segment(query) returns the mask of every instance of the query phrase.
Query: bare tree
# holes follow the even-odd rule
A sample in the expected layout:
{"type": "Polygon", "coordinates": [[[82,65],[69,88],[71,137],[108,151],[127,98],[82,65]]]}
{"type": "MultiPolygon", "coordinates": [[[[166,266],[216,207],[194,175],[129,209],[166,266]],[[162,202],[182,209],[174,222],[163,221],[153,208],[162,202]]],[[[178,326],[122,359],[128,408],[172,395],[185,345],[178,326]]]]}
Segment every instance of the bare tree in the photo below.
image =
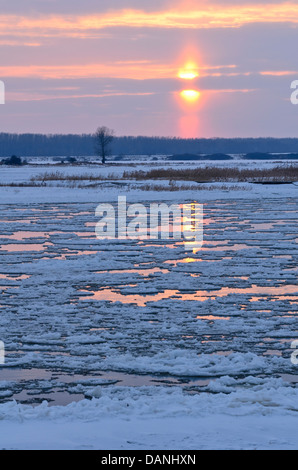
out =
{"type": "Polygon", "coordinates": [[[96,131],[94,136],[95,138],[95,153],[102,158],[102,163],[105,164],[106,160],[106,156],[109,155],[110,151],[110,145],[112,142],[114,138],[114,131],[104,126],[100,126],[96,131]]]}

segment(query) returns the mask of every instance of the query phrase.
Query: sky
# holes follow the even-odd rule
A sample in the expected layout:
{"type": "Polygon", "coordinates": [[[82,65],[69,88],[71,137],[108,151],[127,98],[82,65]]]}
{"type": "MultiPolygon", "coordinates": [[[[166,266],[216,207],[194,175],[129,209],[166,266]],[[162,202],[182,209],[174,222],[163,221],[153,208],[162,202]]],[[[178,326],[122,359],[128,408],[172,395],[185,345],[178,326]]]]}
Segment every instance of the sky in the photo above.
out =
{"type": "Polygon", "coordinates": [[[116,135],[134,135],[184,137],[298,137],[298,108],[291,103],[291,83],[298,78],[298,63],[296,47],[298,31],[298,2],[277,0],[90,0],[0,0],[0,78],[5,86],[5,104],[0,104],[0,131],[18,133],[93,133],[98,126],[104,125],[114,130],[116,135]]]}

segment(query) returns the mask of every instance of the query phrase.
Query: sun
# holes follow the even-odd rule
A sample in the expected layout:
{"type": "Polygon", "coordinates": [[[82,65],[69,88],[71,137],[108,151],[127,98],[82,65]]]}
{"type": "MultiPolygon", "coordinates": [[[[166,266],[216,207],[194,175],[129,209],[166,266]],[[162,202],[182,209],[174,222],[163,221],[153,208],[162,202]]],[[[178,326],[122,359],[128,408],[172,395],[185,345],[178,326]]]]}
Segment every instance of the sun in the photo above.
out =
{"type": "Polygon", "coordinates": [[[178,73],[178,77],[185,80],[192,80],[198,77],[199,75],[196,64],[193,63],[193,62],[189,62],[182,68],[184,69],[180,69],[178,73]]]}
{"type": "Polygon", "coordinates": [[[198,77],[198,73],[194,71],[187,71],[182,70],[184,71],[180,71],[178,75],[179,78],[187,80],[192,80],[197,77],[198,77]]]}
{"type": "Polygon", "coordinates": [[[200,97],[200,92],[196,90],[188,89],[190,90],[183,90],[180,94],[181,97],[188,102],[193,103],[197,101],[200,97]]]}
{"type": "MultiPolygon", "coordinates": [[[[178,77],[183,80],[189,81],[193,80],[199,76],[198,69],[198,68],[194,61],[188,61],[178,72],[178,77]]],[[[188,103],[191,104],[197,102],[200,97],[200,92],[195,89],[184,89],[184,90],[180,92],[180,96],[183,100],[183,101],[188,103]]]]}

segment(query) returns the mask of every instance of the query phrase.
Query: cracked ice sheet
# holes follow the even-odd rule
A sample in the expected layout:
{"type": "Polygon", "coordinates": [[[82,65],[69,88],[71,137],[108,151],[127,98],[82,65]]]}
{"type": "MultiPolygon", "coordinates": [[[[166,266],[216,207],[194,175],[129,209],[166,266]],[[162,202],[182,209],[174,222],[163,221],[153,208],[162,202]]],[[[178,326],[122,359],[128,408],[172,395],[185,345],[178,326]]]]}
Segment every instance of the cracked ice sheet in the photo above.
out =
{"type": "MultiPolygon", "coordinates": [[[[45,397],[54,399],[57,387],[69,395],[69,402],[77,396],[94,396],[101,400],[101,393],[114,393],[115,403],[121,403],[121,397],[112,386],[118,378],[120,386],[131,373],[141,378],[148,385],[165,383],[152,389],[152,401],[162,404],[162,395],[180,380],[182,391],[172,393],[173,407],[179,400],[191,407],[189,391],[210,400],[209,391],[218,398],[221,392],[233,396],[236,410],[247,417],[261,399],[248,377],[265,380],[259,387],[267,391],[273,378],[287,375],[292,387],[279,386],[296,394],[295,376],[298,370],[290,361],[290,342],[298,337],[297,308],[297,202],[293,197],[262,200],[219,200],[203,204],[207,223],[204,229],[205,242],[202,250],[195,255],[186,253],[181,246],[159,246],[135,242],[103,244],[90,236],[90,225],[95,223],[94,204],[20,205],[18,215],[13,206],[1,205],[1,233],[14,237],[13,243],[19,246],[37,243],[43,245],[42,251],[8,251],[4,246],[13,244],[11,238],[1,238],[1,335],[6,345],[6,365],[0,370],[1,378],[11,371],[29,372],[22,382],[16,377],[1,387],[1,402],[9,402],[22,388],[26,388],[37,403],[45,397]],[[51,371],[60,375],[60,380],[50,375],[43,379],[33,377],[36,371],[51,371]],[[250,392],[251,402],[248,407],[244,393],[250,392]],[[18,237],[19,232],[32,232],[32,236],[18,237]],[[74,372],[86,376],[73,377],[74,372]]],[[[268,395],[260,409],[263,413],[267,405],[281,416],[284,410],[281,400],[274,405],[275,388],[268,403],[268,395]]],[[[282,443],[272,431],[272,442],[260,439],[259,444],[271,446],[282,443]]],[[[92,413],[92,400],[74,406],[92,413]]],[[[29,407],[33,419],[52,421],[29,407]]],[[[128,387],[122,392],[132,398],[136,390],[128,387]]],[[[171,413],[175,414],[171,405],[167,406],[169,430],[171,413]]],[[[216,401],[214,420],[225,410],[216,407],[216,401]]],[[[253,434],[243,441],[253,446],[253,434]]],[[[12,417],[14,408],[7,408],[12,417]]]]}
{"type": "Polygon", "coordinates": [[[294,313],[297,309],[296,232],[296,208],[294,199],[287,199],[287,206],[284,201],[212,202],[204,206],[207,223],[204,230],[205,244],[197,255],[186,256],[182,245],[160,246],[154,244],[128,241],[103,243],[90,236],[89,224],[95,223],[93,204],[74,204],[22,206],[24,220],[9,206],[3,206],[1,227],[16,238],[31,218],[30,231],[26,228],[26,236],[18,240],[19,251],[9,251],[11,239],[6,239],[1,248],[1,257],[6,267],[2,287],[2,307],[6,313],[2,318],[7,354],[6,367],[13,366],[91,371],[108,369],[132,372],[135,368],[140,374],[153,373],[192,376],[228,373],[227,368],[222,369],[222,354],[229,355],[231,374],[235,373],[234,356],[243,354],[243,365],[248,352],[262,358],[270,350],[278,350],[277,363],[269,367],[274,358],[265,358],[270,364],[253,371],[261,373],[265,368],[273,374],[291,366],[289,361],[277,366],[289,354],[289,340],[297,336],[297,323],[294,313]],[[33,245],[41,234],[50,242],[42,251],[27,251],[31,230],[33,245]],[[220,356],[211,373],[201,370],[200,359],[206,355],[210,365],[214,361],[210,354],[220,356]],[[252,229],[260,219],[264,222],[260,233],[252,229]],[[179,347],[179,368],[172,347],[179,347]],[[161,348],[168,353],[168,361],[160,357],[161,348]],[[272,342],[268,347],[268,335],[272,342]],[[288,342],[280,342],[285,336],[288,342]],[[24,242],[26,250],[21,251],[24,242]]]}

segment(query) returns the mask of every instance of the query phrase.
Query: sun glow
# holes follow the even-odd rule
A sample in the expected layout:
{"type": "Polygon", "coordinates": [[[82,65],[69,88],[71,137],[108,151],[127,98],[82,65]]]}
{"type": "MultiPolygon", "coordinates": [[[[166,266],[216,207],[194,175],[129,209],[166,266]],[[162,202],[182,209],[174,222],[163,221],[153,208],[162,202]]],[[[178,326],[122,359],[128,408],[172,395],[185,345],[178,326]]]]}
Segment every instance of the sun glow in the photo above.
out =
{"type": "MultiPolygon", "coordinates": [[[[179,78],[184,80],[189,81],[193,80],[199,76],[198,67],[195,60],[191,59],[193,60],[189,60],[185,63],[184,67],[179,70],[178,75],[179,78]]],[[[193,88],[190,89],[183,89],[180,93],[180,95],[184,102],[191,103],[196,103],[200,96],[200,92],[193,88]]],[[[194,56],[194,52],[192,55],[194,56]]]]}
{"type": "Polygon", "coordinates": [[[183,138],[194,138],[198,136],[199,132],[199,119],[197,115],[195,114],[186,114],[182,116],[181,116],[178,123],[178,129],[179,135],[183,138]]]}
{"type": "Polygon", "coordinates": [[[199,75],[197,68],[195,64],[191,62],[190,62],[186,64],[186,65],[183,69],[179,70],[178,77],[182,79],[188,80],[192,80],[198,77],[199,75]]]}
{"type": "Polygon", "coordinates": [[[198,64],[201,63],[197,51],[192,44],[188,44],[184,51],[183,55],[180,59],[184,65],[177,71],[177,77],[184,81],[185,81],[177,95],[180,107],[184,114],[180,117],[179,124],[179,135],[184,138],[194,138],[198,136],[199,130],[199,121],[198,116],[199,100],[202,94],[196,88],[196,78],[199,77],[199,68],[198,64]],[[191,82],[190,86],[186,82],[191,82]]]}
{"type": "Polygon", "coordinates": [[[200,97],[200,92],[199,92],[195,90],[183,90],[180,94],[182,98],[188,102],[193,103],[197,101],[200,97]]]}
{"type": "Polygon", "coordinates": [[[191,71],[181,71],[178,76],[182,79],[191,80],[197,77],[199,75],[195,72],[191,71]]]}

